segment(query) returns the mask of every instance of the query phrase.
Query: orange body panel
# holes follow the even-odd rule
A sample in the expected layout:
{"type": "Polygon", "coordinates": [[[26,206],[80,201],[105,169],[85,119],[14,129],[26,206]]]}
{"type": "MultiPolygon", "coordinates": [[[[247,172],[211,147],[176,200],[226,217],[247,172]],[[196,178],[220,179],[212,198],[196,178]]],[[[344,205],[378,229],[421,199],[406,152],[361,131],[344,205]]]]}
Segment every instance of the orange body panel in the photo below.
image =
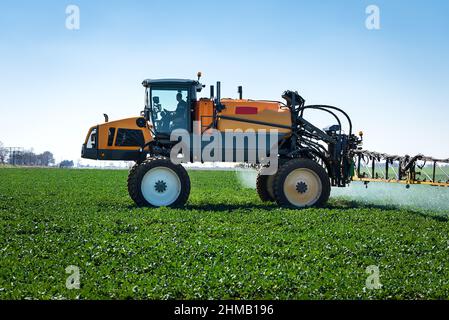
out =
{"type": "Polygon", "coordinates": [[[273,126],[239,121],[219,118],[222,116],[226,116],[235,118],[275,124],[283,126],[291,127],[291,115],[289,109],[283,108],[281,104],[277,102],[265,101],[244,100],[222,99],[221,102],[226,107],[218,115],[218,130],[223,131],[230,129],[234,130],[239,129],[244,131],[250,129],[257,131],[263,129],[265,130],[276,129],[281,133],[287,134],[291,132],[291,128],[281,128],[273,126]]]}
{"type": "MultiPolygon", "coordinates": [[[[98,125],[98,133],[97,131],[98,139],[98,149],[105,150],[135,150],[141,147],[129,146],[116,146],[115,143],[118,129],[128,129],[141,130],[143,134],[145,142],[146,143],[150,142],[153,138],[149,129],[149,123],[146,128],[142,128],[137,126],[136,120],[142,117],[135,117],[131,118],[128,118],[115,121],[107,122],[98,125]],[[110,128],[116,128],[112,146],[108,146],[108,137],[110,128]]],[[[91,131],[97,127],[96,125],[90,129],[86,138],[85,143],[88,141],[91,131]]]]}
{"type": "Polygon", "coordinates": [[[214,105],[212,100],[205,98],[203,98],[196,102],[194,117],[194,121],[202,122],[201,123],[201,132],[203,132],[212,124],[213,120],[213,115],[214,105]]]}

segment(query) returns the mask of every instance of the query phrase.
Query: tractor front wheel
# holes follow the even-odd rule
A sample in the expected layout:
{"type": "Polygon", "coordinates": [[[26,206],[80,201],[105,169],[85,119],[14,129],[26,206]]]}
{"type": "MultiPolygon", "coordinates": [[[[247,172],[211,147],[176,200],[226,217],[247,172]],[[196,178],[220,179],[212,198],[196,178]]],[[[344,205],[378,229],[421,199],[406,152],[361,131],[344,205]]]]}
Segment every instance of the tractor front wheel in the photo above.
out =
{"type": "Polygon", "coordinates": [[[329,198],[331,186],[329,177],[325,169],[313,160],[307,159],[292,159],[281,166],[275,176],[274,183],[274,193],[276,201],[279,205],[287,207],[296,208],[316,207],[325,204],[329,198]]]}
{"type": "Polygon", "coordinates": [[[158,158],[156,159],[149,159],[139,164],[136,164],[130,171],[128,177],[128,191],[130,196],[137,205],[141,207],[145,206],[152,207],[179,207],[184,205],[189,197],[190,189],[190,180],[187,171],[180,165],[173,164],[169,159],[158,158]]]}

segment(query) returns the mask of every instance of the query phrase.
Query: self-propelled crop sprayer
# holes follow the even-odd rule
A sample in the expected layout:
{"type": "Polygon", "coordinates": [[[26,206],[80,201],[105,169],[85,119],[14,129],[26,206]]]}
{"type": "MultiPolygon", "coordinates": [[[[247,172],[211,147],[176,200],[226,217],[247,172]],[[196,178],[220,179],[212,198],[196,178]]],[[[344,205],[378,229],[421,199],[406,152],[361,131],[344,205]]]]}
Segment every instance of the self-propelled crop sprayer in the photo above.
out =
{"type": "MultiPolygon", "coordinates": [[[[196,98],[205,86],[199,82],[202,73],[198,73],[198,80],[170,79],[148,80],[142,81],[145,88],[145,107],[139,116],[110,122],[105,114],[105,122],[90,128],[82,148],[82,158],[101,160],[122,160],[135,162],[128,175],[128,192],[138,206],[181,206],[185,204],[190,192],[190,181],[187,171],[177,160],[181,157],[184,162],[200,162],[213,160],[219,162],[252,162],[262,167],[256,182],[258,195],[264,201],[275,201],[282,206],[298,208],[323,205],[328,200],[331,187],[346,187],[351,181],[358,180],[367,183],[373,181],[394,182],[407,184],[426,184],[438,186],[449,186],[447,167],[449,160],[437,159],[420,155],[412,157],[408,156],[401,157],[362,150],[362,133],[355,135],[350,117],[340,108],[324,105],[305,105],[305,100],[295,91],[285,91],[282,96],[285,102],[242,99],[242,87],[239,87],[239,99],[221,99],[219,81],[216,86],[210,86],[210,98],[196,98]],[[316,110],[330,114],[337,122],[322,130],[306,120],[307,110],[316,110]],[[187,134],[200,136],[197,153],[184,140],[181,144],[180,136],[173,137],[173,133],[181,131],[187,134]],[[275,163],[275,171],[264,170],[275,163]]],[[[189,137],[188,143],[195,139],[189,137]]]]}

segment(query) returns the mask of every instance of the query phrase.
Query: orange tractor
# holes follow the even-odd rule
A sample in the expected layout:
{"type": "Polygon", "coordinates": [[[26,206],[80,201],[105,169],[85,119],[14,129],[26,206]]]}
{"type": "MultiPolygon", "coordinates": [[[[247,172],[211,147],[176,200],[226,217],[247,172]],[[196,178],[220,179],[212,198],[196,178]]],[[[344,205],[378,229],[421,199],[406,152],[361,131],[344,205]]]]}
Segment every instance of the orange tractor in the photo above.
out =
{"type": "Polygon", "coordinates": [[[90,128],[82,148],[82,157],[90,159],[136,161],[128,176],[128,189],[130,196],[138,206],[168,206],[173,207],[185,205],[190,193],[190,180],[187,172],[181,164],[174,160],[181,154],[184,162],[197,162],[210,161],[203,156],[212,136],[222,144],[213,151],[213,161],[226,162],[255,162],[262,170],[276,162],[276,169],[270,174],[259,173],[256,183],[259,196],[264,201],[275,201],[282,206],[297,208],[323,205],[329,198],[331,186],[344,187],[351,181],[354,174],[354,159],[362,139],[353,134],[351,120],[344,111],[336,107],[320,105],[306,106],[304,100],[297,92],[285,91],[282,96],[285,102],[242,99],[242,87],[239,88],[240,99],[220,99],[220,81],[216,86],[216,96],[214,86],[210,86],[210,97],[198,99],[197,95],[205,86],[200,83],[200,72],[197,80],[170,79],[146,80],[142,83],[145,89],[145,107],[139,116],[110,122],[105,114],[105,122],[90,128]],[[197,154],[188,148],[172,152],[179,143],[179,136],[174,139],[172,134],[180,130],[188,134],[198,134],[202,138],[199,148],[201,152],[197,154]],[[326,112],[335,118],[336,124],[324,129],[317,128],[303,117],[309,108],[326,112]],[[260,144],[268,145],[268,139],[271,143],[267,152],[260,152],[260,144]],[[344,115],[347,132],[342,130],[342,122],[339,115],[344,115]],[[250,142],[249,133],[255,134],[256,144],[250,142]],[[232,131],[231,138],[226,135],[232,131]],[[250,160],[250,154],[256,154],[250,160]]]}

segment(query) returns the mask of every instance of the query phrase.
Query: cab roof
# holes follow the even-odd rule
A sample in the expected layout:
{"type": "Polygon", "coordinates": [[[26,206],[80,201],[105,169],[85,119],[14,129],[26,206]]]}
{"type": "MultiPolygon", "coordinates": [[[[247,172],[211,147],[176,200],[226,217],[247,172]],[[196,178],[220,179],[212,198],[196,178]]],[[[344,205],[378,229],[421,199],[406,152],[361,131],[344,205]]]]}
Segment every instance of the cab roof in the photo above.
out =
{"type": "Polygon", "coordinates": [[[198,81],[189,79],[179,79],[170,78],[166,79],[145,79],[142,83],[143,87],[148,87],[151,85],[158,84],[164,84],[173,85],[177,84],[184,85],[191,85],[198,84],[198,81]]]}

